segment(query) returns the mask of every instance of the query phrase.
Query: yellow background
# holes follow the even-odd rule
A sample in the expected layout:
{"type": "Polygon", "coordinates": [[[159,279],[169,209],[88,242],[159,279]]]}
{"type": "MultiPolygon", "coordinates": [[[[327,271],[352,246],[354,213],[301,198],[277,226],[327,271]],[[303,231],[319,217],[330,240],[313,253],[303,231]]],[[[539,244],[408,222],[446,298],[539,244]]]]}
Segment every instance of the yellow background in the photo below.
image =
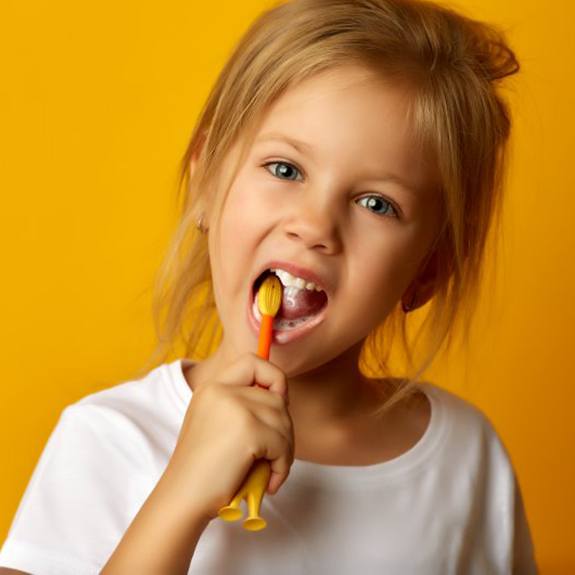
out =
{"type": "MultiPolygon", "coordinates": [[[[47,438],[64,406],[91,392],[119,383],[140,367],[155,343],[150,311],[151,284],[175,220],[174,197],[176,167],[204,99],[235,41],[267,3],[263,0],[203,3],[192,1],[145,2],[104,0],[90,3],[4,0],[0,25],[0,163],[2,272],[0,341],[2,376],[0,394],[0,542],[4,539],[21,496],[47,438]]],[[[461,353],[434,367],[432,380],[478,404],[492,420],[509,451],[521,483],[541,570],[545,574],[575,574],[575,526],[574,387],[574,247],[575,185],[572,137],[575,133],[573,75],[575,4],[565,0],[543,5],[532,0],[466,0],[453,5],[472,15],[502,24],[524,68],[508,90],[515,118],[502,253],[498,268],[499,286],[481,312],[467,360],[461,353]]]]}

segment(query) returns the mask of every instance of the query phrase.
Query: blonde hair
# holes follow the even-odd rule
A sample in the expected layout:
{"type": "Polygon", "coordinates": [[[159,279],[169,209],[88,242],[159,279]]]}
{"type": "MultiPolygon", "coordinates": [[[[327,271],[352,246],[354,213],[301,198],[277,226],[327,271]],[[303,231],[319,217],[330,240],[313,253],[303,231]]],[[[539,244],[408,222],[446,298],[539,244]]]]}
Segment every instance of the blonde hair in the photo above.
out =
{"type": "Polygon", "coordinates": [[[233,145],[241,141],[245,152],[265,111],[286,89],[318,72],[349,63],[361,64],[393,81],[404,82],[412,89],[411,118],[418,141],[436,161],[441,178],[444,224],[424,263],[434,262],[435,288],[425,320],[412,344],[408,342],[406,316],[398,305],[364,343],[361,360],[364,370],[388,376],[390,345],[399,331],[408,364],[408,377],[395,380],[395,388],[380,411],[384,411],[413,392],[413,385],[430,365],[443,344],[451,348],[458,317],[463,319],[463,338],[467,342],[483,276],[489,231],[498,232],[501,216],[502,193],[510,128],[510,113],[498,90],[499,81],[519,71],[517,59],[505,40],[504,33],[492,25],[476,21],[449,8],[424,0],[294,0],[280,3],[260,15],[244,35],[221,72],[201,112],[181,164],[178,183],[179,224],[155,280],[153,309],[158,342],[142,372],[173,355],[179,337],[185,356],[202,361],[220,341],[222,332],[213,297],[206,236],[196,230],[196,222],[208,208],[219,215],[228,188],[239,166],[240,158],[225,182],[219,170],[233,145]],[[414,366],[413,353],[422,334],[426,334],[423,361],[414,366]],[[365,353],[375,359],[375,367],[366,363],[365,353]]]}

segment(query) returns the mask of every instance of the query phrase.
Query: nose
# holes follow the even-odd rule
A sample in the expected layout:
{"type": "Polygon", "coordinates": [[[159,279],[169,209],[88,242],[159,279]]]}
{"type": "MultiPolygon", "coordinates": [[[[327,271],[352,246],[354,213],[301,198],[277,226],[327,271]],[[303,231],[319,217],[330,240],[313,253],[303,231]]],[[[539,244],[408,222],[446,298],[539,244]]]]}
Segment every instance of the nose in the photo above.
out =
{"type": "Polygon", "coordinates": [[[306,199],[296,200],[297,204],[284,226],[285,233],[291,240],[303,243],[307,249],[319,250],[327,255],[338,253],[341,249],[341,239],[337,213],[334,200],[324,202],[319,199],[310,198],[313,192],[309,192],[306,199]]]}

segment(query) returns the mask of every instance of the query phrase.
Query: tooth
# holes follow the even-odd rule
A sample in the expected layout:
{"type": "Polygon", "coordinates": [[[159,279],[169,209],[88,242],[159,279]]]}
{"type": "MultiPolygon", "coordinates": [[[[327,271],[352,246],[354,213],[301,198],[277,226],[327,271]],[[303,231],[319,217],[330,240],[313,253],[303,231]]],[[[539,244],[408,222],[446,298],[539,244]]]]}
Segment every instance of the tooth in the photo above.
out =
{"type": "Polygon", "coordinates": [[[307,282],[302,278],[297,277],[293,275],[285,270],[281,269],[277,269],[271,268],[270,271],[274,273],[279,278],[281,282],[284,287],[295,287],[298,289],[305,289],[318,291],[322,291],[321,288],[312,282],[307,282]]]}

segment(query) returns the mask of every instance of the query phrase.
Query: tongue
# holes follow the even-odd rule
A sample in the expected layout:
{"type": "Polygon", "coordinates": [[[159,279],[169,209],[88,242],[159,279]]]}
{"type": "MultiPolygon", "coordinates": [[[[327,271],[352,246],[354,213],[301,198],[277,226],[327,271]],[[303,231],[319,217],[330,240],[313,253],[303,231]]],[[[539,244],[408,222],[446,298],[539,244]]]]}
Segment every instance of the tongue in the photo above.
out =
{"type": "Polygon", "coordinates": [[[276,317],[286,319],[296,319],[301,317],[314,315],[320,311],[326,300],[326,294],[322,291],[309,290],[305,289],[300,289],[292,287],[284,287],[281,307],[276,317]]]}

